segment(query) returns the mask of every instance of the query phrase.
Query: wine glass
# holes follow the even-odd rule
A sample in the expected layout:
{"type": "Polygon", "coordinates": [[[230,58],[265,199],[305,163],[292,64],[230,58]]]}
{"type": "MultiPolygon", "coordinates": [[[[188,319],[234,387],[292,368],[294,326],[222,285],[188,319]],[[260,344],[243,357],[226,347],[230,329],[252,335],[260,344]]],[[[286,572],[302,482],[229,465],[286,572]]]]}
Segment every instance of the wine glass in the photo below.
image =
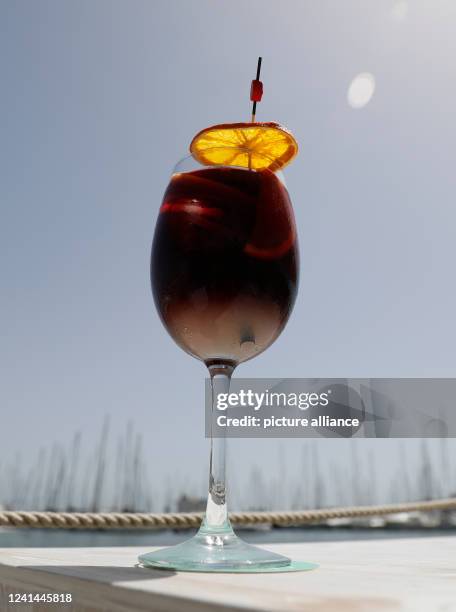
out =
{"type": "MultiPolygon", "coordinates": [[[[228,393],[232,373],[239,364],[257,355],[270,346],[282,331],[294,305],[298,282],[298,247],[293,211],[282,173],[264,169],[257,171],[243,167],[216,165],[202,165],[191,155],[177,164],[165,193],[159,213],[152,247],[151,278],[154,300],[163,324],[180,347],[203,362],[208,369],[212,385],[213,413],[218,393],[228,393]]],[[[225,438],[211,438],[209,486],[206,514],[198,533],[191,539],[176,546],[141,555],[140,562],[146,566],[191,571],[267,571],[290,565],[288,558],[245,543],[234,534],[227,513],[225,475],[225,438]]]]}

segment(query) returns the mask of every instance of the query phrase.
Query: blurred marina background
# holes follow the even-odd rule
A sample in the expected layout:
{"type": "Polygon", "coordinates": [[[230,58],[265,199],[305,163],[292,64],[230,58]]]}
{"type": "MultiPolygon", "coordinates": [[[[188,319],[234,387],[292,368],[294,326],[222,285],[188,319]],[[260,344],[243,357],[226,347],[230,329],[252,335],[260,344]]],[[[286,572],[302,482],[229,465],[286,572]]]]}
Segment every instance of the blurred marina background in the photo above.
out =
{"type": "MultiPolygon", "coordinates": [[[[455,476],[452,440],[443,439],[383,439],[374,441],[365,439],[325,440],[243,440],[243,444],[276,443],[277,458],[274,472],[266,473],[254,458],[248,467],[230,458],[229,498],[231,510],[299,510],[341,506],[387,504],[456,497],[455,476]],[[334,453],[334,443],[338,450],[337,461],[328,462],[327,457],[334,453]]],[[[110,438],[110,420],[105,418],[98,442],[94,448],[85,448],[82,433],[76,433],[68,450],[58,443],[49,448],[41,448],[35,460],[26,467],[18,454],[1,470],[0,495],[4,509],[15,510],[146,512],[200,512],[205,510],[207,486],[206,465],[190,479],[184,479],[181,471],[174,472],[164,466],[149,465],[145,457],[142,434],[130,420],[122,437],[110,438]]],[[[402,537],[456,532],[456,511],[404,512],[383,517],[332,519],[300,528],[274,528],[267,524],[245,529],[247,540],[254,542],[332,540],[379,537],[402,537]]],[[[170,544],[189,537],[189,531],[124,531],[116,532],[19,530],[6,528],[0,531],[0,546],[40,546],[131,545],[135,543],[170,544]]]]}
{"type": "MultiPolygon", "coordinates": [[[[231,510],[294,510],[341,506],[389,504],[456,496],[456,471],[453,440],[449,439],[317,439],[249,439],[228,441],[228,458],[231,470],[227,477],[231,510]],[[266,473],[259,461],[261,454],[258,450],[252,454],[249,464],[245,464],[230,453],[233,446],[262,448],[276,453],[274,468],[266,473]]],[[[150,464],[146,458],[143,433],[130,420],[121,436],[110,436],[110,420],[105,418],[98,441],[92,448],[87,445],[81,432],[77,432],[68,448],[56,441],[51,447],[42,447],[27,465],[19,452],[1,465],[0,502],[4,509],[13,510],[148,512],[204,511],[207,492],[207,466],[204,462],[189,477],[186,471],[164,461],[161,465],[150,464]]]]}

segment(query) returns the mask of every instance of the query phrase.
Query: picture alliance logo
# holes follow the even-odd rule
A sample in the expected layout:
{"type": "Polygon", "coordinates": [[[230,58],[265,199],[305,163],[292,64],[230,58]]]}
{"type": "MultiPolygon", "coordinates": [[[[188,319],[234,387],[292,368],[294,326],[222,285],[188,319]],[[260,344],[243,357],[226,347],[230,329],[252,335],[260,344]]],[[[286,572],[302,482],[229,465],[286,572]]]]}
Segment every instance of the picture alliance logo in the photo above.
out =
{"type": "Polygon", "coordinates": [[[326,407],[329,403],[329,397],[331,390],[319,393],[313,392],[309,393],[305,392],[300,393],[288,392],[275,392],[267,390],[264,392],[255,392],[251,390],[241,390],[236,392],[218,394],[216,404],[217,410],[223,411],[233,407],[243,407],[250,408],[257,411],[265,407],[293,407],[301,410],[305,410],[316,407],[326,407]]]}

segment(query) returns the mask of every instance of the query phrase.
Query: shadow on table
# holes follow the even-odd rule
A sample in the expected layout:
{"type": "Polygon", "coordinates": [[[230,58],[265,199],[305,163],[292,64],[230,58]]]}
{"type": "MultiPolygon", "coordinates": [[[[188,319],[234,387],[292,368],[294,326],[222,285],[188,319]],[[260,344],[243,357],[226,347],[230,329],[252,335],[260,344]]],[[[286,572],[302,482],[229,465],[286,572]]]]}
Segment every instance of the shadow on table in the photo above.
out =
{"type": "Polygon", "coordinates": [[[107,566],[73,565],[75,566],[63,565],[41,565],[37,566],[29,565],[21,565],[18,569],[32,570],[59,575],[63,577],[72,577],[87,580],[91,580],[107,584],[125,581],[144,580],[153,580],[163,578],[169,578],[177,573],[172,570],[160,570],[145,568],[139,566],[131,567],[107,566]]]}

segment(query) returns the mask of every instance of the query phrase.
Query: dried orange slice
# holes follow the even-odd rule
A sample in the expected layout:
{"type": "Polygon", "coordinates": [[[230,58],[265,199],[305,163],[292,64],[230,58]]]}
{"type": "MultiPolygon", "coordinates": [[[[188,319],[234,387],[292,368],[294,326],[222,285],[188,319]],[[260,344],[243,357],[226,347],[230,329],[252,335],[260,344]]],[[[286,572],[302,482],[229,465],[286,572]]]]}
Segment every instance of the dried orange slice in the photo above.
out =
{"type": "Polygon", "coordinates": [[[222,124],[206,128],[198,133],[193,139],[190,145],[190,152],[196,160],[205,165],[219,165],[243,167],[255,170],[269,169],[275,171],[284,167],[297,155],[298,145],[292,134],[285,127],[273,122],[267,123],[244,123],[222,124]]]}

